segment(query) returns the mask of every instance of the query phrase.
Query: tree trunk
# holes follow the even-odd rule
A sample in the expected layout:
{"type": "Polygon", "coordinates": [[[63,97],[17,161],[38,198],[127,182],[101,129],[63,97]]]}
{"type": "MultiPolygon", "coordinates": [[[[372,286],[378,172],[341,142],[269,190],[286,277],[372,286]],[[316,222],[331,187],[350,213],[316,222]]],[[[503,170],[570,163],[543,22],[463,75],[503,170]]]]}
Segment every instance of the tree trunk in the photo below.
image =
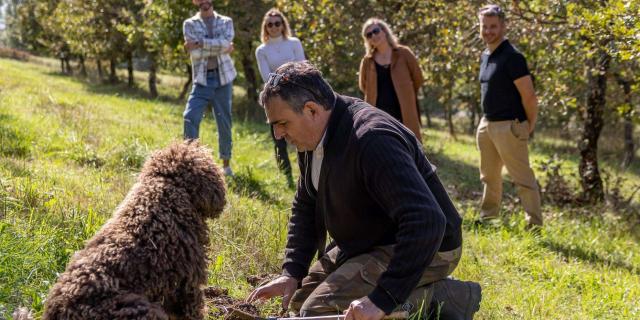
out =
{"type": "Polygon", "coordinates": [[[80,55],[79,58],[80,74],[82,77],[86,77],[87,75],[87,73],[85,63],[85,59],[84,55],[80,55]]]}
{"type": "Polygon", "coordinates": [[[64,62],[66,70],[66,74],[70,74],[69,75],[73,74],[73,71],[70,65],[70,59],[68,55],[67,55],[64,60],[64,62]]]}
{"type": "Polygon", "coordinates": [[[65,70],[64,57],[60,56],[59,61],[60,59],[60,69],[62,74],[66,73],[65,70]]]}
{"type": "Polygon", "coordinates": [[[627,80],[621,79],[619,76],[618,83],[623,87],[624,95],[624,100],[627,107],[623,114],[624,126],[624,154],[622,164],[621,164],[623,168],[627,168],[633,161],[635,156],[635,147],[633,137],[633,133],[634,125],[632,119],[632,112],[634,108],[632,107],[631,90],[631,82],[627,80]]]}
{"type": "MultiPolygon", "coordinates": [[[[243,67],[245,78],[247,85],[247,94],[249,101],[254,103],[258,103],[258,86],[256,77],[256,73],[254,67],[254,62],[252,54],[253,50],[250,39],[249,39],[245,45],[248,50],[241,50],[241,63],[243,67]]],[[[257,110],[254,108],[248,108],[245,113],[245,119],[249,117],[248,112],[250,110],[257,110]]]]}
{"type": "Polygon", "coordinates": [[[186,81],[178,98],[181,102],[184,100],[188,91],[191,86],[192,82],[192,69],[191,65],[187,63],[188,64],[185,64],[188,77],[187,81],[186,81]]]}
{"type": "Polygon", "coordinates": [[[96,63],[99,79],[102,80],[103,78],[103,71],[101,61],[98,57],[98,59],[96,59],[96,63]]]}
{"type": "Polygon", "coordinates": [[[471,112],[470,117],[470,121],[468,131],[468,133],[472,135],[475,133],[478,124],[479,123],[475,120],[480,117],[479,110],[478,100],[477,97],[471,96],[470,95],[468,102],[469,108],[471,112]]]}
{"type": "Polygon", "coordinates": [[[110,60],[110,65],[109,82],[112,83],[112,84],[117,82],[118,80],[116,72],[116,66],[117,62],[115,58],[112,57],[110,60]]]}
{"type": "MultiPolygon", "coordinates": [[[[430,114],[430,103],[426,103],[423,108],[427,121],[427,126],[428,128],[432,128],[432,122],[430,114]]],[[[427,101],[429,101],[429,99],[424,99],[427,101]]]]}
{"type": "Polygon", "coordinates": [[[581,183],[583,190],[583,199],[590,203],[594,203],[602,201],[604,197],[603,185],[598,166],[598,140],[604,123],[603,118],[605,103],[607,81],[607,77],[610,61],[609,55],[601,49],[588,61],[587,66],[589,68],[587,77],[588,85],[588,92],[584,123],[582,135],[579,145],[581,160],[579,167],[579,173],[581,177],[581,183]]]}
{"type": "Polygon", "coordinates": [[[135,84],[134,83],[134,78],[133,61],[133,57],[132,52],[128,52],[127,55],[127,59],[128,79],[128,87],[133,88],[135,84]]]}
{"type": "Polygon", "coordinates": [[[446,113],[447,115],[447,122],[450,136],[456,139],[456,135],[454,125],[452,119],[452,110],[451,106],[449,102],[448,102],[445,104],[445,108],[448,109],[446,113]]]}
{"type": "Polygon", "coordinates": [[[150,65],[148,79],[148,84],[149,88],[150,96],[154,99],[158,97],[156,71],[157,73],[157,65],[156,58],[155,54],[150,54],[149,57],[150,61],[150,65]]]}
{"type": "MultiPolygon", "coordinates": [[[[452,104],[453,88],[448,88],[447,91],[447,99],[444,104],[445,108],[445,115],[447,122],[450,136],[456,139],[456,135],[454,126],[452,118],[452,104]]],[[[449,83],[453,84],[453,81],[449,83]]]]}
{"type": "Polygon", "coordinates": [[[624,154],[622,166],[626,168],[633,163],[635,156],[635,147],[633,137],[634,126],[631,115],[631,110],[624,114],[624,154]]]}

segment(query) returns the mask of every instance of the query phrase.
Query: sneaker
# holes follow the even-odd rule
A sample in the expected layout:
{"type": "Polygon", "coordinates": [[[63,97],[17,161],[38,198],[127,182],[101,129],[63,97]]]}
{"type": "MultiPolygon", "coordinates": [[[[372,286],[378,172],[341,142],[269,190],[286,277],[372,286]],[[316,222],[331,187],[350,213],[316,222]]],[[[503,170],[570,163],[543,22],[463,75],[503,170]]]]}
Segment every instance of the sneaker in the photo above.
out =
{"type": "Polygon", "coordinates": [[[451,278],[447,278],[433,283],[434,292],[432,302],[434,313],[436,314],[435,318],[441,319],[462,320],[466,320],[473,319],[474,313],[478,311],[480,307],[481,295],[481,287],[477,282],[455,280],[451,278]]]}
{"type": "Polygon", "coordinates": [[[227,166],[223,168],[224,175],[227,177],[234,177],[234,174],[230,166],[227,166]]]}

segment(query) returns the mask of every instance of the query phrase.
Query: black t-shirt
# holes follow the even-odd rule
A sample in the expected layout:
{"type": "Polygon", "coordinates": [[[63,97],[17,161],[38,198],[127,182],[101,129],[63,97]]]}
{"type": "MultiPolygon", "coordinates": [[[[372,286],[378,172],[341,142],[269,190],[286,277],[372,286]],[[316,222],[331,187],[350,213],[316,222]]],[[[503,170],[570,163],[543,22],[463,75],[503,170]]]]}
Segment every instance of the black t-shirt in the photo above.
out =
{"type": "Polygon", "coordinates": [[[484,114],[489,121],[493,121],[512,120],[517,119],[521,121],[527,120],[526,114],[522,102],[521,97],[513,81],[530,74],[526,61],[523,55],[510,44],[508,40],[504,40],[490,55],[486,50],[481,57],[480,73],[481,93],[481,101],[484,114]]]}
{"type": "Polygon", "coordinates": [[[390,69],[390,65],[383,66],[375,62],[377,81],[377,92],[376,107],[385,111],[399,121],[402,122],[402,118],[400,108],[399,101],[393,85],[390,69]]]}

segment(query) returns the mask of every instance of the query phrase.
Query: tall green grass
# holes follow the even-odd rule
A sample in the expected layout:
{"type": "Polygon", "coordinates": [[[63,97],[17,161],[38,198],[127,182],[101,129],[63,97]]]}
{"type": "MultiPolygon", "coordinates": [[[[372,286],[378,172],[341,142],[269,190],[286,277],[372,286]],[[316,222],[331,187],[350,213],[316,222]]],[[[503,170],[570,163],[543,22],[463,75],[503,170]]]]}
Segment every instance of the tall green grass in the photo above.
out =
{"type": "MultiPolygon", "coordinates": [[[[8,318],[15,307],[27,306],[40,315],[47,292],[74,252],[101,227],[132,185],[136,174],[149,153],[181,137],[183,104],[165,99],[154,101],[137,94],[119,90],[119,86],[104,86],[59,75],[46,66],[0,59],[0,219],[0,319],[8,318]]],[[[546,225],[539,235],[525,231],[521,208],[511,184],[506,182],[502,223],[492,227],[478,227],[473,224],[481,190],[477,169],[478,156],[472,136],[461,135],[455,141],[437,127],[425,130],[425,148],[465,219],[463,259],[453,276],[479,282],[483,285],[483,301],[477,319],[640,319],[640,234],[637,220],[632,213],[620,214],[606,205],[585,208],[544,205],[546,225]]],[[[234,147],[233,166],[237,176],[228,182],[229,191],[228,204],[222,217],[210,225],[212,242],[210,251],[209,284],[228,287],[232,295],[241,298],[250,291],[246,276],[278,272],[286,237],[286,227],[293,191],[286,186],[286,179],[278,171],[273,159],[272,142],[265,124],[235,121],[233,131],[234,147]]],[[[559,152],[565,173],[575,173],[579,159],[569,145],[552,136],[541,135],[531,144],[533,162],[545,161],[559,152]]],[[[202,140],[217,155],[215,124],[208,115],[201,127],[202,140]]],[[[628,171],[615,173],[624,178],[623,193],[630,193],[633,185],[640,184],[640,168],[636,162],[628,171]]],[[[616,172],[614,160],[604,162],[605,171],[616,172]]],[[[577,188],[577,179],[570,178],[571,185],[577,188]]],[[[544,175],[538,170],[538,177],[545,183],[544,175]]],[[[265,310],[276,310],[271,303],[265,310]]]]}

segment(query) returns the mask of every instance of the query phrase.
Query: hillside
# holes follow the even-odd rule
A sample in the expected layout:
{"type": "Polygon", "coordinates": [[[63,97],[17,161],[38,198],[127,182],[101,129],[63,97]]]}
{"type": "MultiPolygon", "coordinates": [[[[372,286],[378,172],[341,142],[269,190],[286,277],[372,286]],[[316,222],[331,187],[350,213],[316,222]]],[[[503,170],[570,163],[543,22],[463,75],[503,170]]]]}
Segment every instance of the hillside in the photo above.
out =
{"type": "MultiPolygon", "coordinates": [[[[62,272],[71,254],[98,230],[130,188],[141,165],[149,153],[181,137],[183,104],[150,100],[125,90],[122,85],[106,86],[63,76],[46,66],[0,59],[0,241],[0,319],[8,318],[15,307],[27,306],[40,313],[49,287],[55,282],[57,273],[62,272]]],[[[459,135],[455,141],[437,126],[425,130],[425,148],[465,219],[463,259],[453,276],[461,279],[477,281],[483,285],[483,300],[477,319],[640,319],[640,214],[631,210],[614,210],[611,205],[592,207],[544,205],[546,225],[539,235],[525,231],[521,209],[511,183],[506,183],[502,224],[490,227],[475,226],[471,221],[477,217],[476,209],[481,192],[477,166],[478,155],[472,135],[459,135]]],[[[286,236],[286,225],[293,193],[276,168],[267,124],[235,121],[233,130],[235,178],[229,182],[229,203],[221,219],[211,223],[210,284],[228,288],[232,297],[245,297],[251,288],[246,276],[278,272],[286,236]]],[[[557,154],[564,173],[569,177],[577,170],[578,157],[571,143],[542,132],[532,142],[532,160],[539,165],[557,154]]],[[[640,165],[637,161],[626,173],[616,173],[617,157],[606,146],[608,140],[603,139],[604,167],[611,175],[611,187],[618,176],[622,197],[629,197],[635,186],[640,185],[640,165]]],[[[208,116],[201,129],[203,143],[216,150],[215,122],[208,116]]],[[[545,185],[546,173],[535,165],[541,184],[545,185]]]]}

